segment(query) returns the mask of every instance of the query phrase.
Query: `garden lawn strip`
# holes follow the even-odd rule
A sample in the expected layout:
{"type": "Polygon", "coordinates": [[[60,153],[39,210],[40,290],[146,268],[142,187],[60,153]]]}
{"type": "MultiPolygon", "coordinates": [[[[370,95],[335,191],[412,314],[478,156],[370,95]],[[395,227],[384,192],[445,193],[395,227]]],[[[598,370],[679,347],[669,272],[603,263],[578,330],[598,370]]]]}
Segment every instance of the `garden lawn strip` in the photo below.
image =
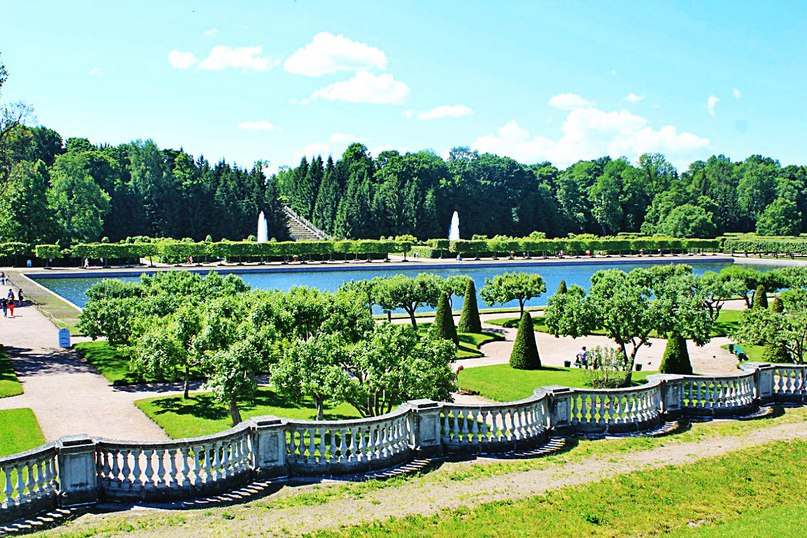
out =
{"type": "Polygon", "coordinates": [[[29,408],[12,409],[0,410],[0,457],[14,454],[35,448],[45,443],[45,439],[33,411],[29,408]]]}
{"type": "Polygon", "coordinates": [[[0,398],[19,395],[23,393],[23,387],[19,381],[8,357],[6,350],[0,344],[0,398]]]}

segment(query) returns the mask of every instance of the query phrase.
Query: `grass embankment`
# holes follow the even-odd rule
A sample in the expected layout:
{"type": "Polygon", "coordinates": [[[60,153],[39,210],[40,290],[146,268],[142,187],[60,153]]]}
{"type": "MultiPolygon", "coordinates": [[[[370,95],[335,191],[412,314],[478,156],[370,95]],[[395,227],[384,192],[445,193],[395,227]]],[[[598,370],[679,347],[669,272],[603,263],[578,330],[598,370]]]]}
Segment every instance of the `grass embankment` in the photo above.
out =
{"type": "Polygon", "coordinates": [[[16,409],[0,410],[0,456],[6,456],[35,448],[45,443],[45,439],[33,411],[29,408],[18,408],[16,409]]]}
{"type": "Polygon", "coordinates": [[[23,389],[12,366],[5,349],[0,344],[0,398],[15,396],[23,393],[23,389]]]}
{"type": "Polygon", "coordinates": [[[378,536],[385,535],[408,536],[521,536],[533,534],[536,528],[543,534],[558,536],[588,536],[640,535],[675,532],[685,535],[713,534],[723,529],[707,527],[721,524],[737,530],[757,522],[754,535],[762,536],[787,535],[807,524],[807,474],[802,473],[807,441],[778,442],[683,466],[635,472],[583,486],[568,487],[542,495],[520,500],[489,503],[476,507],[447,511],[431,517],[414,516],[377,523],[343,528],[334,532],[321,532],[317,536],[378,536]],[[795,514],[794,519],[768,520],[761,516],[772,510],[795,514]]]}
{"type": "MultiPolygon", "coordinates": [[[[586,387],[585,370],[578,368],[545,367],[538,370],[520,370],[514,369],[507,364],[463,369],[459,375],[459,385],[461,390],[474,392],[493,400],[505,402],[522,399],[532,395],[535,389],[543,386],[554,385],[560,385],[570,387],[586,387]]],[[[632,379],[635,384],[643,384],[647,376],[658,372],[647,371],[633,372],[632,379]]]]}
{"type": "Polygon", "coordinates": [[[73,336],[82,335],[81,331],[77,328],[81,311],[53,293],[37,285],[33,285],[21,272],[12,270],[7,272],[13,283],[15,288],[22,288],[27,301],[32,304],[55,325],[60,328],[68,328],[73,336]]]}
{"type": "MultiPolygon", "coordinates": [[[[210,393],[193,393],[187,401],[180,396],[158,397],[135,401],[136,405],[172,438],[193,437],[221,432],[231,427],[230,415],[226,405],[216,402],[210,393]]],[[[271,415],[292,419],[313,420],[316,416],[316,408],[312,399],[306,398],[298,402],[292,401],[269,388],[262,387],[251,401],[240,404],[239,408],[244,419],[256,416],[271,415]]],[[[328,420],[359,418],[358,410],[345,403],[336,405],[326,402],[323,417],[328,420]]]]}

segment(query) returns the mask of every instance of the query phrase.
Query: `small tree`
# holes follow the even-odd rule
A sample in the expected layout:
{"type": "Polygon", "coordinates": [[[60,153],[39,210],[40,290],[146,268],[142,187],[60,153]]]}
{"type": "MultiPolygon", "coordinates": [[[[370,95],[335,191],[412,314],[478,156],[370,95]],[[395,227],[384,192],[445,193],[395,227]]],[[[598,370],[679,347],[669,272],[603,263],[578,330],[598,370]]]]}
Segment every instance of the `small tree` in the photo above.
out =
{"type": "Polygon", "coordinates": [[[511,367],[515,369],[533,370],[541,368],[541,363],[534,332],[534,330],[531,316],[529,312],[525,312],[520,321],[509,362],[511,367]]]}
{"type": "Polygon", "coordinates": [[[768,344],[780,344],[785,349],[790,360],[800,364],[804,364],[804,353],[807,342],[807,290],[801,289],[787,290],[781,294],[782,302],[784,307],[782,312],[776,312],[771,309],[762,309],[756,308],[745,311],[741,318],[739,328],[733,336],[735,340],[759,345],[768,344]]]}
{"type": "Polygon", "coordinates": [[[378,277],[373,280],[373,297],[376,303],[388,312],[400,308],[406,311],[409,315],[412,326],[417,330],[417,323],[415,315],[417,309],[423,305],[436,306],[440,291],[440,278],[430,273],[421,273],[414,279],[401,275],[397,275],[390,277],[378,277]]]}
{"type": "Polygon", "coordinates": [[[441,285],[441,290],[447,294],[448,296],[449,307],[453,309],[453,296],[463,296],[467,287],[467,281],[472,279],[465,275],[452,275],[454,276],[449,276],[442,280],[441,285]]]}
{"type": "Polygon", "coordinates": [[[765,285],[761,284],[756,289],[753,305],[753,308],[766,309],[769,307],[765,285]]]}
{"type": "Polygon", "coordinates": [[[468,279],[463,301],[463,306],[457,330],[462,333],[481,333],[482,329],[480,316],[477,303],[477,299],[474,281],[472,279],[468,279]]]}
{"type": "Polygon", "coordinates": [[[433,338],[440,338],[452,341],[455,345],[459,345],[456,327],[455,327],[447,293],[442,292],[438,301],[437,308],[434,321],[431,327],[430,333],[433,338]]]}
{"type": "Polygon", "coordinates": [[[556,292],[556,294],[563,294],[568,292],[566,291],[568,291],[566,282],[563,278],[560,282],[556,292]]]}
{"type": "Polygon", "coordinates": [[[525,301],[539,296],[546,291],[546,285],[541,275],[533,273],[505,273],[496,276],[492,279],[486,278],[484,287],[480,290],[480,294],[485,302],[491,306],[495,304],[503,304],[513,300],[519,301],[520,314],[523,318],[525,301]]]}
{"type": "Polygon", "coordinates": [[[662,373],[686,375],[691,375],[693,371],[688,353],[686,339],[675,333],[671,333],[668,339],[659,371],[662,373]]]}

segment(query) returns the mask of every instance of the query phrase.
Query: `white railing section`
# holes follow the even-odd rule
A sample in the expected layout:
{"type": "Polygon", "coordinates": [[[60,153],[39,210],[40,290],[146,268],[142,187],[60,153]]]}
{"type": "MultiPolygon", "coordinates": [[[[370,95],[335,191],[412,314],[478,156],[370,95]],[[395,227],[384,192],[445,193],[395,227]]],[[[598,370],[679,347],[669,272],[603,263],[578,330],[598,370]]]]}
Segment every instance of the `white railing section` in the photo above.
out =
{"type": "Polygon", "coordinates": [[[549,416],[548,400],[545,395],[503,405],[489,404],[469,405],[443,404],[441,411],[441,434],[443,443],[449,446],[485,445],[499,443],[525,441],[537,438],[545,432],[548,426],[549,416]]]}
{"type": "Polygon", "coordinates": [[[171,442],[132,443],[102,440],[98,444],[96,450],[96,470],[102,490],[111,495],[135,496],[147,498],[152,494],[178,489],[197,489],[232,479],[250,471],[252,464],[251,433],[243,427],[219,436],[213,436],[199,440],[186,440],[171,442]]]}
{"type": "Polygon", "coordinates": [[[754,402],[755,394],[754,372],[735,376],[717,377],[704,377],[686,376],[683,383],[683,407],[690,409],[731,409],[749,406],[754,402]]]}
{"type": "Polygon", "coordinates": [[[776,365],[773,369],[773,390],[776,395],[796,396],[800,395],[804,396],[807,392],[807,366],[795,366],[776,365]]]}
{"type": "Polygon", "coordinates": [[[571,397],[570,412],[570,420],[575,427],[594,426],[604,427],[617,424],[642,424],[650,422],[660,417],[660,395],[659,382],[649,387],[618,389],[579,390],[575,389],[571,397]]]}
{"type": "Polygon", "coordinates": [[[0,458],[0,484],[2,484],[2,508],[22,507],[48,497],[55,497],[57,493],[57,454],[53,442],[39,448],[9,457],[0,458]]]}
{"type": "Polygon", "coordinates": [[[397,457],[408,452],[410,435],[407,408],[403,408],[373,419],[332,421],[288,421],[285,426],[286,430],[286,459],[290,465],[302,464],[306,466],[325,467],[336,464],[345,468],[383,462],[397,457]]]}

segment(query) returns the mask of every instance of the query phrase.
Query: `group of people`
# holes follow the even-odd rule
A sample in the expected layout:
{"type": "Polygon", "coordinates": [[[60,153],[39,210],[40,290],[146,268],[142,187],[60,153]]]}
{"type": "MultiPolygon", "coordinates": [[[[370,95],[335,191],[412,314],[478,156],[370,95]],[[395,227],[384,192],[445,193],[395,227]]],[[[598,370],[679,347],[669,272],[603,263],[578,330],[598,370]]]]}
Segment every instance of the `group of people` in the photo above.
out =
{"type": "MultiPolygon", "coordinates": [[[[7,297],[0,297],[0,306],[2,309],[4,317],[14,317],[14,312],[15,306],[22,306],[25,300],[23,290],[19,287],[16,297],[12,289],[10,287],[6,296],[7,297]]],[[[3,281],[6,282],[7,280],[3,274],[3,281]]]]}

